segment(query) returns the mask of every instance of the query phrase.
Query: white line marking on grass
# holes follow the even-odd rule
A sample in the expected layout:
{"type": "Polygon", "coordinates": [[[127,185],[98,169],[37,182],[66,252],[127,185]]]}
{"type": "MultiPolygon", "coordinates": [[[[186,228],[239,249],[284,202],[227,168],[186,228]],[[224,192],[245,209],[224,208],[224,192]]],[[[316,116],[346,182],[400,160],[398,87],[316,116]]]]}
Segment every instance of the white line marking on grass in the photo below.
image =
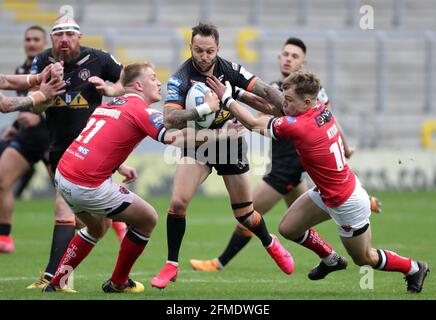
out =
{"type": "MultiPolygon", "coordinates": [[[[240,279],[216,277],[212,279],[202,279],[192,278],[178,279],[177,282],[190,283],[251,283],[281,283],[285,284],[290,282],[288,280],[266,279],[240,279]]],[[[23,276],[21,277],[0,277],[0,282],[18,281],[25,280],[35,280],[36,277],[23,276]]],[[[105,274],[96,274],[90,275],[89,273],[86,275],[75,274],[75,279],[91,280],[97,277],[105,277],[109,275],[105,274]]],[[[133,272],[129,275],[134,276],[141,276],[150,277],[156,275],[149,272],[133,272]]],[[[196,271],[183,271],[183,270],[178,273],[193,273],[196,271]]]]}

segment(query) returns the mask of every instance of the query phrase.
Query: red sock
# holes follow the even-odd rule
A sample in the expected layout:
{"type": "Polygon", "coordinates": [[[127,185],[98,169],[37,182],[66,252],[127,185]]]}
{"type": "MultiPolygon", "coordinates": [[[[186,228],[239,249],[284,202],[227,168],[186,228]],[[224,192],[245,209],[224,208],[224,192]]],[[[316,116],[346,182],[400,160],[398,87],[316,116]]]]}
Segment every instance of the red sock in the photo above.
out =
{"type": "Polygon", "coordinates": [[[330,245],[317,233],[317,231],[312,228],[310,228],[310,229],[306,231],[302,238],[294,241],[297,242],[303,246],[313,251],[314,252],[322,259],[327,257],[334,252],[334,251],[330,245]]]}
{"type": "Polygon", "coordinates": [[[70,242],[67,249],[62,258],[56,271],[55,275],[50,282],[56,286],[60,286],[61,279],[63,280],[61,285],[64,286],[72,270],[74,270],[89,253],[92,250],[96,243],[96,240],[91,237],[87,232],[82,229],[76,234],[70,242]],[[64,279],[65,275],[67,277],[64,279]]]}
{"type": "Polygon", "coordinates": [[[129,274],[133,265],[139,256],[143,251],[148,241],[148,238],[129,228],[127,233],[122,242],[117,261],[114,271],[111,278],[112,282],[117,285],[122,286],[128,280],[129,274]]]}
{"type": "Polygon", "coordinates": [[[127,228],[125,223],[123,222],[112,221],[112,226],[120,242],[121,243],[127,231],[127,228]]]}
{"type": "Polygon", "coordinates": [[[412,258],[407,258],[400,256],[394,252],[388,250],[384,250],[376,249],[379,256],[379,263],[374,268],[385,271],[392,271],[403,272],[401,273],[406,274],[410,271],[412,262],[412,258]]]}

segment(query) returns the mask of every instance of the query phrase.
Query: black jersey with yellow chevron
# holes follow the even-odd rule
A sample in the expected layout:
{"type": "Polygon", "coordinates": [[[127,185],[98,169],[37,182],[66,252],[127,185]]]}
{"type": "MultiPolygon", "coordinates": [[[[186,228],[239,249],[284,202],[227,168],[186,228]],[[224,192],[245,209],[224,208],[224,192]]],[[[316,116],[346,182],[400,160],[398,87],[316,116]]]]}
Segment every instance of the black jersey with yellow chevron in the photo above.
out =
{"type": "MultiPolygon", "coordinates": [[[[89,116],[93,113],[94,109],[102,103],[102,96],[88,80],[91,76],[97,76],[105,80],[113,82],[118,81],[122,67],[109,53],[96,49],[85,47],[80,47],[80,54],[76,60],[70,63],[64,63],[64,79],[66,83],[66,92],[54,98],[51,104],[51,108],[47,109],[46,113],[47,123],[50,135],[50,151],[63,152],[78,135],[84,127],[89,116]]],[[[42,71],[45,66],[56,61],[53,56],[51,49],[47,49],[35,58],[32,65],[32,73],[37,73],[42,71]]]]}
{"type": "MultiPolygon", "coordinates": [[[[179,69],[178,71],[169,78],[167,85],[167,96],[165,100],[165,107],[170,107],[180,109],[185,109],[185,102],[188,91],[195,82],[206,82],[207,77],[196,69],[191,58],[189,58],[179,69]]],[[[249,72],[242,66],[236,63],[234,63],[217,56],[216,63],[212,74],[217,77],[222,83],[229,81],[233,88],[238,87],[250,91],[255,82],[257,77],[249,72]]],[[[216,113],[215,121],[210,126],[211,129],[221,128],[225,122],[233,117],[231,113],[230,113],[221,102],[220,108],[216,113]]]]}

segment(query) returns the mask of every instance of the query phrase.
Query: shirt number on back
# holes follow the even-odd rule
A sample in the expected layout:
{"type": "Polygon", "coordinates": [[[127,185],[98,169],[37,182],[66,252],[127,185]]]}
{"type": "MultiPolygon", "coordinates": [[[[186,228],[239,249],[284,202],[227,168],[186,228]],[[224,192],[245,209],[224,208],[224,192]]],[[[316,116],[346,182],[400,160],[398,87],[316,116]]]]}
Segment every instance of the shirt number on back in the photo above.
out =
{"type": "Polygon", "coordinates": [[[90,118],[86,126],[82,131],[80,135],[76,138],[76,141],[80,142],[83,137],[83,133],[90,129],[92,126],[93,128],[86,136],[84,140],[83,141],[84,144],[88,143],[97,132],[103,127],[106,122],[105,120],[101,120],[97,121],[96,120],[95,118],[90,118]]]}
{"type": "Polygon", "coordinates": [[[336,162],[337,168],[338,171],[342,171],[346,162],[345,159],[344,152],[344,148],[342,140],[340,136],[338,137],[338,141],[333,143],[330,147],[330,153],[333,153],[336,162]]]}

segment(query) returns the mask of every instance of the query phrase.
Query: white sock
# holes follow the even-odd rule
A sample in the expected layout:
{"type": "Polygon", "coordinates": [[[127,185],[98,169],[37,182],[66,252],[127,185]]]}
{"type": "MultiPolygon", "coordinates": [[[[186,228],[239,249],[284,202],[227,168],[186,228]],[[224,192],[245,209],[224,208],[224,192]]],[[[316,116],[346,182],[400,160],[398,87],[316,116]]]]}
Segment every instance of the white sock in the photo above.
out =
{"type": "Polygon", "coordinates": [[[219,269],[222,269],[223,267],[222,263],[220,262],[219,258],[217,258],[213,260],[216,261],[219,267],[219,269]]]}
{"type": "Polygon", "coordinates": [[[167,263],[172,264],[174,266],[178,267],[179,263],[178,265],[178,262],[171,261],[167,260],[167,263]]]}
{"type": "Polygon", "coordinates": [[[323,262],[328,266],[332,266],[337,265],[338,261],[340,257],[338,256],[336,252],[333,251],[330,255],[325,258],[322,259],[323,262]]]}
{"type": "Polygon", "coordinates": [[[419,267],[417,262],[412,260],[411,264],[411,268],[409,272],[408,271],[408,275],[412,275],[418,272],[420,268],[419,267]]]}

